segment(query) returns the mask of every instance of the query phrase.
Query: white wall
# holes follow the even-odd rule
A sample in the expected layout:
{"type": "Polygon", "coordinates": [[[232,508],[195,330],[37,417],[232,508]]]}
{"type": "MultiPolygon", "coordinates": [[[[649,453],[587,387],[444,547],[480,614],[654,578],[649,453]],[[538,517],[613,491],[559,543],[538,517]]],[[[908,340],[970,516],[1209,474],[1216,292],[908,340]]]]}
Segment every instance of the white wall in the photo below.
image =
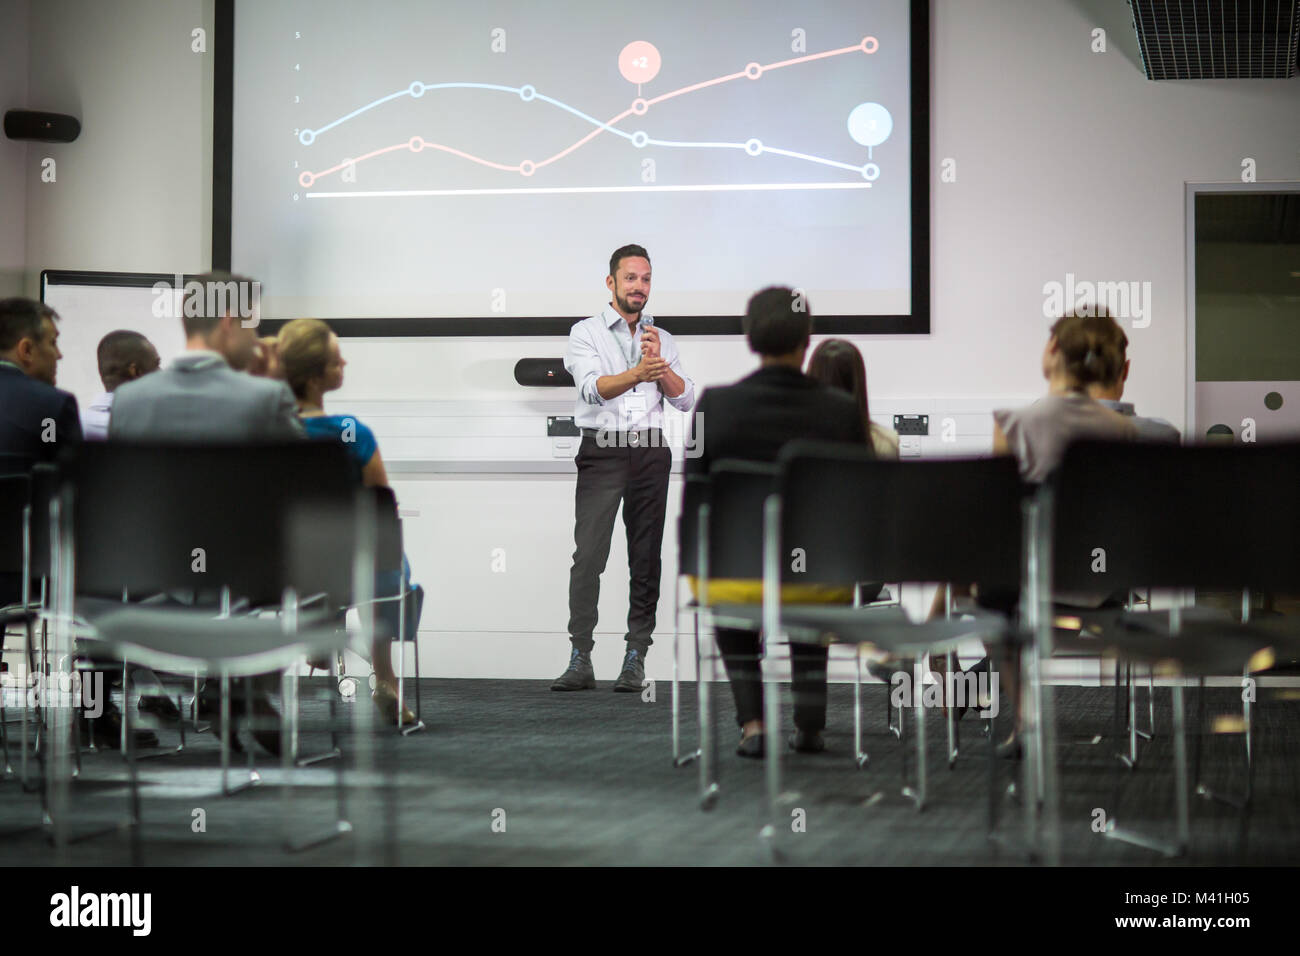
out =
{"type": "MultiPolygon", "coordinates": [[[[1038,362],[1045,330],[1043,285],[1072,273],[1081,280],[1151,282],[1151,325],[1129,331],[1134,371],[1128,395],[1144,413],[1184,422],[1184,181],[1238,181],[1243,157],[1255,158],[1260,180],[1300,180],[1300,81],[1147,82],[1139,68],[1126,5],[1118,0],[934,0],[932,34],[933,333],[926,337],[863,337],[873,403],[941,407],[945,396],[986,403],[1042,391],[1038,362]],[[1092,30],[1108,29],[1108,53],[1092,53],[1092,30]],[[943,159],[956,160],[956,182],[940,181],[943,159]]],[[[208,265],[210,174],[210,58],[188,53],[189,29],[212,21],[209,3],[50,0],[30,10],[31,89],[51,108],[81,109],[86,126],[81,141],[62,150],[57,190],[29,179],[26,265],[30,271],[54,267],[172,272],[208,265]]],[[[567,566],[572,547],[572,478],[407,475],[396,485],[406,507],[412,564],[432,594],[426,618],[426,673],[550,677],[563,663],[567,566]],[[496,546],[508,548],[507,574],[492,576],[489,557],[496,546]]],[[[519,356],[561,354],[562,339],[348,340],[348,383],[336,402],[398,398],[432,400],[521,398],[509,372],[519,356]]],[[[626,599],[625,558],[618,531],[602,593],[597,673],[613,678],[626,599]]],[[[683,344],[687,367],[701,384],[731,380],[752,364],[738,340],[690,337],[683,344]]],[[[604,304],[602,249],[573,251],[592,262],[592,311],[604,304]]],[[[671,589],[660,607],[660,635],[671,623],[671,589]]],[[[650,657],[650,676],[666,676],[666,653],[650,657]]],[[[675,509],[670,508],[664,561],[672,556],[675,509]]]]}
{"type": "MultiPolygon", "coordinates": [[[[21,294],[25,267],[26,195],[27,182],[23,171],[27,155],[27,145],[0,136],[0,297],[21,294]]],[[[34,108],[28,100],[28,0],[0,0],[0,115],[11,109],[34,108]]]]}
{"type": "Polygon", "coordinates": [[[27,173],[27,261],[29,289],[37,291],[36,277],[42,269],[117,271],[197,271],[210,265],[212,55],[191,52],[191,30],[205,28],[211,51],[212,4],[203,0],[44,0],[31,6],[29,37],[29,99],[41,108],[79,116],[83,132],[74,144],[30,144],[27,173]],[[56,159],[57,182],[42,183],[38,155],[56,159]]]}

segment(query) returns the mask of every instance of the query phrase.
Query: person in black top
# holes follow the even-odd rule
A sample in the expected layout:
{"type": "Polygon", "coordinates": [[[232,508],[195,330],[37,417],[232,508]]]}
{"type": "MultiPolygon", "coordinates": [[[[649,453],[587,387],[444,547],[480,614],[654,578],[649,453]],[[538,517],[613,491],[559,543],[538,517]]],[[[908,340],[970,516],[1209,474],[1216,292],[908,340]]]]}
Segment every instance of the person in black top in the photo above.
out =
{"type": "MultiPolygon", "coordinates": [[[[750,298],[743,324],[749,348],[760,356],[760,368],[735,384],[707,389],[698,402],[693,421],[694,446],[700,449],[699,457],[686,459],[686,474],[707,474],[711,464],[726,459],[774,463],[786,442],[800,438],[866,445],[868,439],[862,415],[850,395],[806,377],[802,371],[811,333],[811,315],[802,294],[785,287],[770,287],[750,298]]],[[[743,736],[737,752],[743,756],[762,757],[765,744],[758,632],[717,627],[716,638],[730,680],[743,736]]],[[[818,752],[824,749],[822,734],[825,725],[827,653],[825,647],[792,644],[795,733],[789,743],[800,752],[818,752]]]]}

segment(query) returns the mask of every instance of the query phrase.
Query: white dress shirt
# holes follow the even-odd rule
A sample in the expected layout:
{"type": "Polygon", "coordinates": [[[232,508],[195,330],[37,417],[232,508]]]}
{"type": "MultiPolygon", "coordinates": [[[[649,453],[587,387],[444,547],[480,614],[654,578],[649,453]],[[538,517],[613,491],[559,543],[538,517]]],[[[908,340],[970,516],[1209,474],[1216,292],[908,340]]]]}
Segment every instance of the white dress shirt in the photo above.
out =
{"type": "Polygon", "coordinates": [[[96,398],[81,410],[81,423],[84,438],[88,440],[107,440],[110,417],[114,394],[110,392],[105,392],[96,398]]]}
{"type": "MultiPolygon", "coordinates": [[[[606,400],[599,395],[596,385],[598,377],[623,374],[640,362],[642,322],[630,331],[627,321],[609,305],[602,312],[577,323],[570,330],[564,365],[573,377],[578,390],[574,424],[581,428],[633,431],[663,428],[663,399],[684,413],[689,413],[695,402],[694,382],[682,371],[679,352],[672,335],[661,327],[655,326],[659,336],[660,356],[684,382],[684,391],[677,397],[666,397],[655,382],[643,382],[619,396],[606,400]]],[[[652,317],[643,312],[642,319],[652,317]]]]}

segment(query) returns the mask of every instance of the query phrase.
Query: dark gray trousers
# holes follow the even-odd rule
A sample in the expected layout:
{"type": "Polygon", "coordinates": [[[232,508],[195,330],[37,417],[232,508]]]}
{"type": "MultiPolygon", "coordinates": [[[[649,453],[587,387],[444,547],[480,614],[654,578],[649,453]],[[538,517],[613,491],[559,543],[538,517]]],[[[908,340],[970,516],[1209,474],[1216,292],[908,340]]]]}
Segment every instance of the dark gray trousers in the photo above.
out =
{"type": "Polygon", "coordinates": [[[671,461],[670,448],[649,446],[644,439],[634,444],[613,439],[604,447],[591,435],[584,436],[575,460],[578,471],[575,502],[575,549],[570,575],[569,598],[570,618],[568,628],[573,646],[588,653],[594,645],[592,634],[597,624],[600,577],[606,567],[615,515],[622,501],[629,562],[629,603],[626,642],[644,652],[651,645],[660,590],[662,544],[671,461]]]}

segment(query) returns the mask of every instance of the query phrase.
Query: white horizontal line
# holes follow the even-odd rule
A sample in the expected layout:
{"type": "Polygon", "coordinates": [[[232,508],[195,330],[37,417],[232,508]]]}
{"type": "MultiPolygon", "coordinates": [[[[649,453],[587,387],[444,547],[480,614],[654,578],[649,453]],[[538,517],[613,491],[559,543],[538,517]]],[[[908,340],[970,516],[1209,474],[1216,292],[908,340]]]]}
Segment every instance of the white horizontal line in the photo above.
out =
{"type": "Polygon", "coordinates": [[[625,186],[508,188],[367,191],[307,192],[306,199],[312,199],[439,196],[571,194],[597,193],[673,192],[773,191],[790,190],[835,190],[871,188],[872,183],[865,182],[734,184],[701,185],[625,186]]]}

